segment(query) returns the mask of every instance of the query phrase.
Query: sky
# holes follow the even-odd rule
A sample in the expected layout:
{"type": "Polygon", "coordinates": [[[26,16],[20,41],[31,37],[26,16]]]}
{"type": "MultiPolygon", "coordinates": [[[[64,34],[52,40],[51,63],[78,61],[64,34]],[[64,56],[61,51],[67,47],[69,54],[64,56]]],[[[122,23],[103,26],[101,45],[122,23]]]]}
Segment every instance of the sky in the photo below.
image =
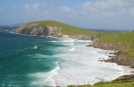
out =
{"type": "Polygon", "coordinates": [[[80,27],[91,29],[102,29],[125,30],[134,30],[134,0],[0,0],[0,25],[8,25],[20,23],[25,23],[33,21],[48,20],[53,20],[57,21],[62,22],[80,27]]]}

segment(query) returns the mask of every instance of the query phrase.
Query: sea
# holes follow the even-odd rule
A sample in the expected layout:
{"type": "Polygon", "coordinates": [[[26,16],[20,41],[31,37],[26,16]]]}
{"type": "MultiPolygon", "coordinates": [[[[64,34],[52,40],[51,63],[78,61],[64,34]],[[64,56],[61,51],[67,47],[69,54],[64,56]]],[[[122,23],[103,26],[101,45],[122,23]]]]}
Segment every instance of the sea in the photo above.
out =
{"type": "Polygon", "coordinates": [[[32,36],[17,34],[12,33],[9,28],[6,28],[1,31],[0,32],[0,87],[35,87],[56,86],[65,87],[69,85],[81,85],[88,84],[92,85],[98,82],[105,81],[111,81],[123,75],[131,74],[132,69],[126,66],[116,65],[118,64],[112,63],[108,63],[100,61],[99,60],[105,59],[109,59],[109,56],[116,56],[112,54],[115,51],[101,49],[92,47],[87,47],[86,45],[94,43],[92,41],[88,40],[79,40],[68,38],[59,38],[48,36],[49,37],[37,36],[32,36]]]}

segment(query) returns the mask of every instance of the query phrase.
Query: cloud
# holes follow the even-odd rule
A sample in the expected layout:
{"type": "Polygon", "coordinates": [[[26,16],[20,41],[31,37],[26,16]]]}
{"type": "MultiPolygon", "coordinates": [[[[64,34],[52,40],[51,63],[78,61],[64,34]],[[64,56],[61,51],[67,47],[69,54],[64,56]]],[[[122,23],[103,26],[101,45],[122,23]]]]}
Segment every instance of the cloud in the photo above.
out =
{"type": "Polygon", "coordinates": [[[48,20],[46,19],[50,20],[49,19],[62,21],[63,20],[69,19],[75,17],[76,15],[73,9],[70,8],[66,6],[56,6],[55,4],[41,3],[35,3],[34,5],[26,4],[24,6],[21,10],[21,15],[23,15],[23,17],[28,17],[25,19],[30,19],[32,21],[31,19],[38,20],[48,20]]]}
{"type": "Polygon", "coordinates": [[[126,0],[98,0],[95,2],[87,2],[82,5],[83,11],[83,13],[89,15],[93,17],[103,18],[104,17],[119,17],[123,15],[126,16],[131,16],[133,15],[134,1],[134,0],[128,0],[130,1],[126,0]]]}
{"type": "Polygon", "coordinates": [[[75,12],[73,10],[65,6],[63,6],[59,7],[60,10],[66,12],[70,12],[68,13],[73,12],[75,12]]]}

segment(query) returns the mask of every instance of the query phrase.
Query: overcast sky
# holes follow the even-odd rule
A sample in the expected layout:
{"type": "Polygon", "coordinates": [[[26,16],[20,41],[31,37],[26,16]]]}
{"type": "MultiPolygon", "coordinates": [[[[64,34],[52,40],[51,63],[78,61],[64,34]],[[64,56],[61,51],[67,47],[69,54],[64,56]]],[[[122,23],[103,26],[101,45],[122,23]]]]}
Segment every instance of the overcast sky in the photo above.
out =
{"type": "Polygon", "coordinates": [[[48,20],[54,20],[66,23],[77,26],[85,28],[96,29],[121,29],[134,30],[134,0],[1,0],[0,3],[0,25],[6,25],[20,23],[26,23],[31,21],[48,20]]]}

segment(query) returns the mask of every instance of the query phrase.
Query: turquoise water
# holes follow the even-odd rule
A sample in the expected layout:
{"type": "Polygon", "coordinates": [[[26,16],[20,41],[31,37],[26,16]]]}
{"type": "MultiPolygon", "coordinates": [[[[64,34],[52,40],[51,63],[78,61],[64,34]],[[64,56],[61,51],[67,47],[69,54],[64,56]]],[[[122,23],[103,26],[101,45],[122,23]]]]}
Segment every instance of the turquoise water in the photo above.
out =
{"type": "MultiPolygon", "coordinates": [[[[47,73],[51,71],[57,67],[56,62],[58,59],[57,57],[53,57],[53,55],[55,55],[59,52],[55,49],[60,46],[53,43],[50,41],[56,40],[55,38],[51,38],[32,36],[27,36],[16,34],[8,33],[10,32],[1,31],[0,34],[0,85],[21,85],[31,85],[32,82],[37,80],[37,78],[35,77],[30,76],[30,74],[36,73],[40,72],[47,73]]],[[[48,85],[49,83],[45,82],[44,85],[48,85]]],[[[33,83],[32,85],[34,85],[33,83]]]]}

